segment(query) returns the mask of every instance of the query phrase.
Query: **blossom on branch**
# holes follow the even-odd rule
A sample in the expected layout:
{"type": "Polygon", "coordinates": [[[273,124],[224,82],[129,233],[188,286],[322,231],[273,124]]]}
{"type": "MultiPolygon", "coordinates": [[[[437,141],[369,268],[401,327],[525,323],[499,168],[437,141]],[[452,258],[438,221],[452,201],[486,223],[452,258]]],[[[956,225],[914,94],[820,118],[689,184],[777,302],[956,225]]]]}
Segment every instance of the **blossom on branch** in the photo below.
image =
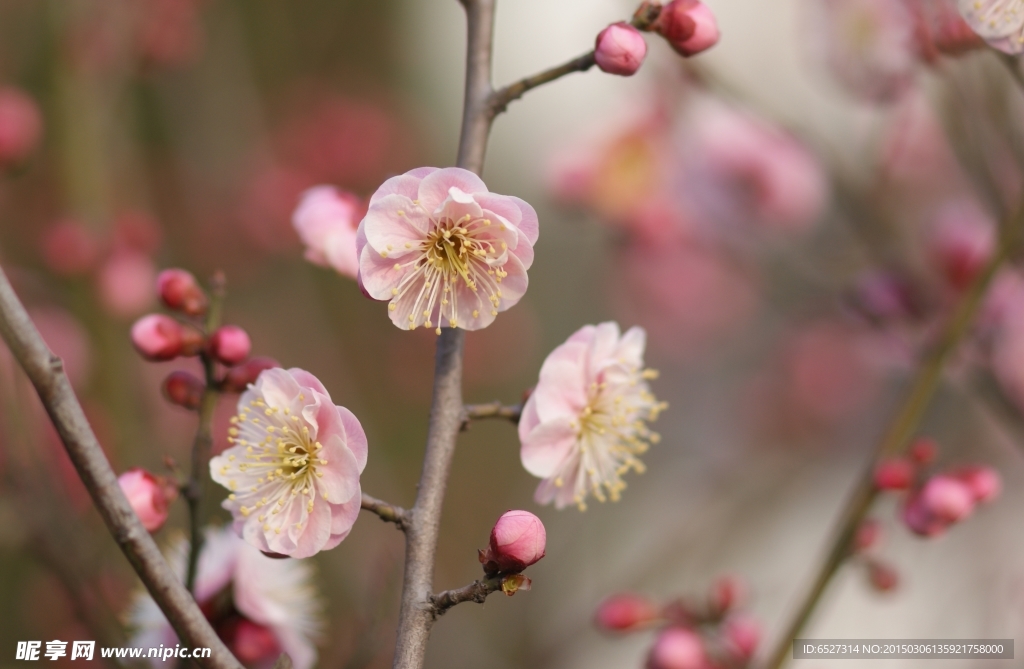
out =
{"type": "Polygon", "coordinates": [[[316,186],[304,192],[298,206],[293,215],[293,224],[306,248],[305,257],[312,263],[333,269],[343,276],[355,278],[358,272],[358,257],[356,251],[356,232],[363,206],[356,196],[329,186],[316,186]]]}
{"type": "Polygon", "coordinates": [[[267,553],[303,558],[337,546],[349,533],[360,511],[361,491],[359,479],[367,460],[367,438],[358,420],[349,410],[335,405],[319,380],[305,370],[276,368],[263,371],[252,386],[242,395],[228,435],[232,446],[210,461],[211,478],[232,491],[222,505],[233,514],[235,531],[250,544],[267,553]]]}
{"type": "Polygon", "coordinates": [[[961,14],[970,27],[992,47],[1008,54],[1019,54],[1024,52],[1024,3],[1020,0],[958,0],[958,7],[961,14]]]}
{"type": "Polygon", "coordinates": [[[359,279],[363,291],[373,299],[389,301],[390,318],[399,328],[435,327],[438,335],[442,326],[475,330],[488,326],[498,313],[516,304],[525,292],[539,230],[535,209],[519,198],[491,193],[477,175],[464,169],[423,167],[387,180],[374,194],[358,231],[359,279]]]}
{"type": "Polygon", "coordinates": [[[622,334],[617,323],[608,322],[583,327],[549,355],[541,369],[539,383],[524,407],[519,426],[522,462],[528,472],[543,479],[535,494],[536,501],[544,505],[553,501],[558,509],[572,503],[584,511],[588,494],[602,501],[616,501],[626,485],[620,477],[631,468],[641,473],[645,468],[638,457],[661,437],[647,428],[646,421],[655,420],[666,405],[651,394],[647,380],[657,377],[656,373],[643,367],[646,334],[642,328],[635,327],[622,334]]]}

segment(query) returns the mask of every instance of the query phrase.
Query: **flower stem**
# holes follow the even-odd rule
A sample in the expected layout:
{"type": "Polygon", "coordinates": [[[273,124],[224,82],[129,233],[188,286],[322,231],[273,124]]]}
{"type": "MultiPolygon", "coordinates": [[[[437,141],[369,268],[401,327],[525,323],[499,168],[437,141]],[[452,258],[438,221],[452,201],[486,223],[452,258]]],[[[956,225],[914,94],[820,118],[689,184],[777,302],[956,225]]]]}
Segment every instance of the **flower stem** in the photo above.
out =
{"type": "Polygon", "coordinates": [[[873,473],[877,464],[883,459],[897,455],[907,447],[939,386],[947,360],[967,333],[997,272],[1018,247],[1024,218],[1024,202],[1015,214],[1001,226],[1000,242],[995,252],[961,301],[935,345],[922,362],[900,409],[894,416],[841,513],[826,555],[816,572],[811,586],[773,649],[765,666],[769,669],[780,669],[790,656],[792,642],[804,628],[834,575],[850,553],[852,539],[879,492],[873,483],[873,473]]]}

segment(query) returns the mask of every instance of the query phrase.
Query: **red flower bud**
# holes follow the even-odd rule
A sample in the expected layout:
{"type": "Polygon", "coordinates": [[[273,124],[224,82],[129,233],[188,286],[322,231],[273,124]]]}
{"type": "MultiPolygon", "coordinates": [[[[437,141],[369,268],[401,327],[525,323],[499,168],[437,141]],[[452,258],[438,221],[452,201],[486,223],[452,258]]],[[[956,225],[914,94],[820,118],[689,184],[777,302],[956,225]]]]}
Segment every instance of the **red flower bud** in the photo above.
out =
{"type": "Polygon", "coordinates": [[[664,6],[654,26],[654,30],[664,37],[681,56],[689,57],[708,49],[718,42],[720,35],[715,17],[709,8],[698,0],[674,0],[664,6]]]}
{"type": "Polygon", "coordinates": [[[641,33],[635,27],[623,22],[619,22],[611,25],[600,32],[596,39],[595,50],[595,62],[602,71],[612,74],[627,76],[634,74],[640,67],[646,55],[646,43],[641,33]]]}
{"type": "Polygon", "coordinates": [[[145,358],[152,361],[163,361],[170,360],[182,355],[185,333],[182,325],[172,318],[161,314],[150,314],[139,319],[131,328],[131,336],[132,342],[137,351],[145,358]]]}
{"type": "Polygon", "coordinates": [[[166,378],[163,384],[163,392],[166,399],[173,404],[192,410],[198,409],[205,389],[204,383],[199,379],[187,371],[174,371],[166,378]]]}
{"type": "Polygon", "coordinates": [[[595,616],[595,623],[600,629],[608,631],[627,631],[655,620],[661,616],[658,607],[649,599],[640,595],[631,593],[620,593],[606,599],[598,606],[595,616]]]}
{"type": "Polygon", "coordinates": [[[280,367],[277,361],[268,357],[255,357],[238,366],[232,367],[226,374],[223,385],[223,390],[227,392],[244,392],[250,383],[255,383],[260,373],[265,370],[280,367]]]}
{"type": "Polygon", "coordinates": [[[244,361],[248,356],[251,350],[251,342],[249,336],[242,328],[231,325],[221,326],[210,338],[210,353],[220,362],[229,366],[234,366],[244,361]]]}
{"type": "Polygon", "coordinates": [[[208,303],[206,295],[192,274],[182,269],[169,269],[161,272],[157,279],[157,291],[162,302],[169,308],[194,316],[202,315],[206,310],[208,303]]]}
{"type": "Polygon", "coordinates": [[[169,503],[177,497],[177,489],[162,477],[157,477],[140,468],[132,468],[123,473],[118,479],[119,484],[133,510],[142,522],[143,526],[151,533],[161,528],[167,519],[169,503]]]}
{"type": "Polygon", "coordinates": [[[511,510],[502,515],[492,529],[488,548],[480,552],[480,560],[484,567],[484,571],[489,575],[500,573],[519,573],[545,556],[546,532],[542,522],[532,513],[520,510],[511,510]]]}
{"type": "Polygon", "coordinates": [[[910,488],[914,481],[916,470],[914,464],[905,458],[894,458],[882,462],[875,468],[874,481],[876,487],[881,490],[905,490],[910,488]]]}

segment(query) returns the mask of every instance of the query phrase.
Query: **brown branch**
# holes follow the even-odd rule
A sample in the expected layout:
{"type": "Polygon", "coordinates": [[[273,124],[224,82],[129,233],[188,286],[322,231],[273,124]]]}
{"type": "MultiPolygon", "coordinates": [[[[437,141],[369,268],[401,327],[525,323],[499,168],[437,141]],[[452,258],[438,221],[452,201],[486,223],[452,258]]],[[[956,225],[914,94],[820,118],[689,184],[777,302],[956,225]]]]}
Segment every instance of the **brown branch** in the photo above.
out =
{"type": "Polygon", "coordinates": [[[240,665],[217,636],[190,594],[170,568],[151,537],[132,510],[103,451],[90,426],[64,372],[62,360],[49,350],[13,290],[4,273],[0,268],[0,334],[32,382],[63,443],[70,458],[111,534],[182,641],[190,646],[211,648],[211,657],[196,660],[201,666],[212,669],[242,669],[240,665]]]}
{"type": "Polygon", "coordinates": [[[447,610],[460,603],[469,602],[483,603],[490,594],[502,590],[503,576],[495,576],[484,580],[478,580],[468,585],[458,589],[445,591],[431,596],[432,613],[435,618],[444,614],[447,610]]]}
{"type": "Polygon", "coordinates": [[[467,405],[463,408],[461,430],[466,430],[472,420],[491,418],[496,418],[509,420],[514,424],[518,424],[522,410],[522,405],[514,405],[510,406],[504,405],[500,402],[496,401],[491,403],[472,405],[467,405]]]}
{"type": "Polygon", "coordinates": [[[380,517],[383,521],[394,523],[398,528],[404,532],[408,530],[410,523],[410,515],[408,511],[398,506],[389,504],[383,501],[363,493],[361,505],[362,509],[373,513],[380,517]]]}
{"type": "Polygon", "coordinates": [[[934,347],[924,360],[915,377],[904,402],[876,447],[874,454],[842,511],[825,557],[816,571],[812,584],[783,633],[777,640],[765,666],[771,669],[780,669],[790,656],[793,639],[797,638],[807,623],[835,573],[851,553],[852,541],[860,524],[870,509],[878,493],[873,483],[873,473],[877,463],[902,452],[910,442],[941,381],[946,362],[968,331],[994,277],[1005,261],[1016,251],[1024,218],[1024,202],[1017,212],[1001,226],[1000,242],[996,251],[958,306],[934,347]]]}
{"type": "MultiPolygon", "coordinates": [[[[575,72],[585,72],[595,65],[595,52],[592,50],[562,64],[525,78],[494,91],[490,96],[488,102],[489,112],[492,118],[507,110],[507,106],[513,101],[520,99],[525,93],[535,88],[575,72]]],[[[632,19],[631,24],[640,30],[648,30],[657,18],[661,10],[660,6],[643,3],[632,19]]]]}

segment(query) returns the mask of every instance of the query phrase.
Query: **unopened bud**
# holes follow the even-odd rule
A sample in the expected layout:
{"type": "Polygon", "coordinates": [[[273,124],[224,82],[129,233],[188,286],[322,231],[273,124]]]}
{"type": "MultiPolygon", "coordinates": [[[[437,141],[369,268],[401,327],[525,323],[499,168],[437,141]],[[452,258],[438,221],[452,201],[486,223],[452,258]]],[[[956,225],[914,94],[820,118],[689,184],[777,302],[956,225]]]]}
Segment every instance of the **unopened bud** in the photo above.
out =
{"type": "Polygon", "coordinates": [[[651,649],[646,666],[647,669],[706,669],[708,658],[701,637],[695,632],[689,629],[670,627],[660,633],[651,649]]]}
{"type": "Polygon", "coordinates": [[[174,371],[164,380],[162,388],[165,398],[171,403],[194,411],[199,408],[205,388],[204,383],[199,379],[187,371],[174,371]]]}
{"type": "Polygon", "coordinates": [[[479,558],[486,574],[491,575],[499,573],[519,573],[545,556],[546,533],[543,523],[532,513],[521,510],[511,510],[502,515],[498,520],[492,530],[488,547],[480,552],[479,558]]]}
{"type": "Polygon", "coordinates": [[[718,42],[720,35],[716,20],[710,8],[698,0],[674,0],[664,6],[654,26],[655,31],[662,35],[679,54],[685,57],[692,56],[708,49],[718,42]]]}
{"type": "Polygon", "coordinates": [[[624,22],[619,22],[611,25],[601,31],[597,37],[595,47],[595,62],[601,70],[607,73],[624,76],[633,75],[640,67],[646,55],[646,43],[641,33],[634,27],[624,22]]]}
{"type": "Polygon", "coordinates": [[[168,516],[168,505],[177,497],[177,491],[164,477],[157,477],[140,468],[132,468],[123,473],[118,479],[119,484],[133,510],[139,518],[146,530],[154,532],[161,528],[168,516]]]}
{"type": "Polygon", "coordinates": [[[914,464],[905,458],[894,458],[881,462],[876,468],[874,474],[874,482],[876,487],[881,490],[905,490],[910,488],[914,481],[916,470],[914,464]]]}
{"type": "Polygon", "coordinates": [[[192,316],[202,315],[206,310],[208,303],[206,295],[192,274],[182,269],[169,269],[161,272],[157,279],[157,289],[160,299],[168,308],[179,311],[192,316]]]}
{"type": "Polygon", "coordinates": [[[164,361],[173,359],[183,354],[184,327],[174,319],[162,314],[150,314],[139,319],[131,328],[131,340],[137,351],[145,358],[152,361],[164,361]]]}
{"type": "Polygon", "coordinates": [[[260,374],[267,369],[281,367],[277,361],[268,357],[254,357],[241,364],[228,370],[223,383],[223,390],[227,392],[244,392],[250,384],[255,383],[260,374]]]}
{"type": "Polygon", "coordinates": [[[946,475],[938,475],[929,480],[923,487],[919,493],[922,504],[929,513],[941,521],[948,523],[958,522],[970,515],[974,506],[974,499],[971,489],[960,480],[946,475]]]}
{"type": "Polygon", "coordinates": [[[934,439],[927,437],[919,437],[913,441],[909,449],[909,455],[912,461],[922,465],[928,465],[936,460],[938,453],[938,444],[934,439]]]}
{"type": "Polygon", "coordinates": [[[753,656],[762,637],[761,625],[751,617],[747,615],[738,615],[728,618],[723,627],[723,635],[727,648],[733,656],[743,660],[749,659],[753,656]]]}
{"type": "Polygon", "coordinates": [[[1001,478],[998,472],[992,468],[978,465],[973,465],[954,470],[951,475],[966,485],[971,492],[975,502],[982,503],[987,503],[995,499],[1000,493],[1002,487],[1001,478]]]}
{"type": "Polygon", "coordinates": [[[946,531],[948,524],[935,517],[922,502],[919,494],[908,496],[901,513],[901,518],[906,526],[917,535],[925,537],[938,537],[946,531]]]}
{"type": "Polygon", "coordinates": [[[659,618],[660,614],[659,608],[649,599],[641,595],[630,593],[623,593],[609,596],[599,605],[595,614],[595,624],[601,629],[607,631],[627,631],[646,624],[659,618]]]}
{"type": "Polygon", "coordinates": [[[868,564],[868,572],[869,580],[873,588],[880,592],[888,592],[893,590],[899,585],[899,574],[894,568],[887,564],[872,559],[868,564]]]}
{"type": "Polygon", "coordinates": [[[251,342],[247,333],[241,327],[230,325],[220,327],[210,338],[210,353],[220,362],[229,366],[234,366],[244,361],[248,356],[251,350],[251,342]]]}

